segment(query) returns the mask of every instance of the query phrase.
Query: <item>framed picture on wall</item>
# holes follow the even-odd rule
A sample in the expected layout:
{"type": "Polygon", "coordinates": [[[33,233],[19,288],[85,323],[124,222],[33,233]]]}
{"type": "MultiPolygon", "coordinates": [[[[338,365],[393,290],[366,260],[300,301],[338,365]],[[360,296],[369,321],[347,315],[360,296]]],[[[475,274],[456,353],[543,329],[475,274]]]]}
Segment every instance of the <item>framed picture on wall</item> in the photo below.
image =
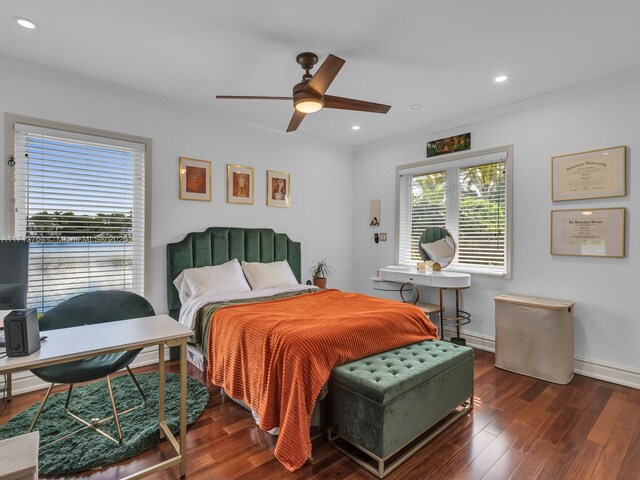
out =
{"type": "Polygon", "coordinates": [[[179,179],[180,189],[179,198],[182,200],[188,200],[211,201],[211,194],[212,176],[211,172],[212,166],[212,161],[194,159],[185,157],[179,157],[179,179]]]}
{"type": "Polygon", "coordinates": [[[227,164],[227,203],[254,204],[254,168],[239,165],[227,164]]]}
{"type": "Polygon", "coordinates": [[[290,207],[290,191],[291,187],[290,178],[290,174],[286,172],[267,170],[267,206],[284,207],[290,207]]]}
{"type": "Polygon", "coordinates": [[[626,195],[626,146],[609,148],[553,157],[551,161],[552,175],[552,201],[560,201],[589,199],[613,197],[621,197],[626,195]]]}
{"type": "Polygon", "coordinates": [[[614,257],[619,258],[625,257],[625,226],[626,208],[599,208],[595,209],[557,210],[551,211],[551,255],[614,257]]]}

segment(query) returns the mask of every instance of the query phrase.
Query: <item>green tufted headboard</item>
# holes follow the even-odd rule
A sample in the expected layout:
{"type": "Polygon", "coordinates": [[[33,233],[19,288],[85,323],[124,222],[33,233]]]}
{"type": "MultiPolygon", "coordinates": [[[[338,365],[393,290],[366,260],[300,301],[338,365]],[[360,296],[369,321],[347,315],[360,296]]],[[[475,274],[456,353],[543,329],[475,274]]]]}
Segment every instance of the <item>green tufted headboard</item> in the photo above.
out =
{"type": "Polygon", "coordinates": [[[301,283],[301,243],[291,241],[286,234],[276,233],[271,229],[215,227],[211,227],[203,232],[193,232],[186,235],[184,239],[179,242],[167,244],[167,291],[169,314],[177,320],[181,305],[176,288],[173,284],[174,279],[185,269],[222,264],[234,258],[243,261],[268,263],[274,261],[287,260],[297,280],[301,283]]]}

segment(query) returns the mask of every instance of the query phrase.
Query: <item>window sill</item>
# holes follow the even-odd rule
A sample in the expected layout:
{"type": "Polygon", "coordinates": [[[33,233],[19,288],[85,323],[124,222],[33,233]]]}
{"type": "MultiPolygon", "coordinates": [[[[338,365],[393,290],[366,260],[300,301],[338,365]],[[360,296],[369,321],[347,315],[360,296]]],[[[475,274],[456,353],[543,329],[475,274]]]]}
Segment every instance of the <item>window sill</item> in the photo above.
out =
{"type": "Polygon", "coordinates": [[[475,277],[482,277],[495,279],[508,280],[512,279],[510,273],[490,271],[470,268],[458,267],[453,266],[445,268],[448,271],[460,273],[466,273],[470,274],[475,277]]]}

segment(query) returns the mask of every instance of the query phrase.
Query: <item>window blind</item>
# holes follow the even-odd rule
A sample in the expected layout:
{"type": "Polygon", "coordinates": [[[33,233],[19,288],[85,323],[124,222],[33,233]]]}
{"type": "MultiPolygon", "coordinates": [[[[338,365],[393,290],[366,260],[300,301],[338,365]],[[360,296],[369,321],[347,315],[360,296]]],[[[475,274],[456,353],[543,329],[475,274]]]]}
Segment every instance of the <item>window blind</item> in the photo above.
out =
{"type": "Polygon", "coordinates": [[[402,264],[412,264],[421,260],[419,249],[419,237],[427,226],[446,226],[457,242],[457,252],[450,268],[473,272],[503,275],[508,274],[508,262],[507,169],[507,151],[501,151],[442,162],[419,165],[399,170],[399,228],[398,261],[402,264]]]}
{"type": "Polygon", "coordinates": [[[29,268],[28,305],[44,312],[67,298],[93,290],[106,289],[120,289],[144,295],[145,182],[145,144],[21,124],[15,124],[15,192],[16,196],[15,231],[17,236],[25,237],[30,241],[29,256],[29,268]]]}

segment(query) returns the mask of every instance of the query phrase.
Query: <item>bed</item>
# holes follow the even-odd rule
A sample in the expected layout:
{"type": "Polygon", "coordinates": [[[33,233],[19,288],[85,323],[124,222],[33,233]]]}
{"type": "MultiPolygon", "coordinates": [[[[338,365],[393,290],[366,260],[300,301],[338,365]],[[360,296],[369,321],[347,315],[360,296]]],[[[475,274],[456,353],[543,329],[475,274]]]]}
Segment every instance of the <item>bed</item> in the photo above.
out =
{"type": "Polygon", "coordinates": [[[194,330],[194,344],[208,358],[207,376],[212,382],[222,387],[231,397],[241,401],[259,415],[259,427],[267,431],[280,427],[280,434],[275,451],[275,457],[292,472],[301,467],[310,454],[309,425],[313,410],[333,367],[375,353],[437,337],[436,328],[418,308],[407,304],[334,290],[317,290],[301,284],[301,246],[286,235],[269,229],[212,227],[202,232],[189,233],[182,241],[167,245],[167,288],[170,315],[194,330]],[[234,258],[241,262],[256,262],[275,265],[286,260],[294,278],[286,287],[256,289],[230,294],[219,294],[213,291],[190,298],[183,305],[174,281],[187,269],[231,264],[234,258]]]}

